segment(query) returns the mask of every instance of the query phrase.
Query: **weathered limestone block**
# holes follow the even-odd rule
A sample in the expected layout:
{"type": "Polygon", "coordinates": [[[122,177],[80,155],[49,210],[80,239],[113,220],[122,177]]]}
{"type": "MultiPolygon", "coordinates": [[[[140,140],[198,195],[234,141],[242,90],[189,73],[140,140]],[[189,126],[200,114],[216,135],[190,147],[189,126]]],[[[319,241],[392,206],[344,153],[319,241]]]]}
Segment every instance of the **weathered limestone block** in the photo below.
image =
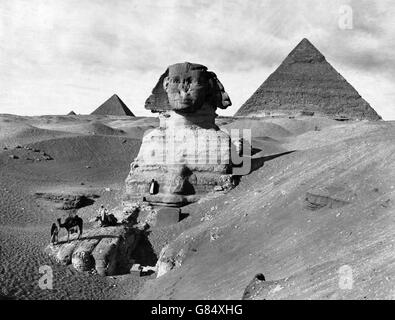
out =
{"type": "Polygon", "coordinates": [[[133,203],[131,204],[124,204],[112,210],[112,212],[117,221],[121,223],[130,225],[132,226],[137,223],[137,219],[141,210],[141,206],[137,203],[133,203]]]}
{"type": "Polygon", "coordinates": [[[92,253],[95,261],[95,268],[99,275],[110,275],[115,274],[117,262],[116,256],[118,239],[117,237],[112,238],[103,238],[92,253]]]}
{"type": "Polygon", "coordinates": [[[174,251],[170,251],[168,244],[167,246],[163,247],[159,255],[159,258],[156,265],[157,274],[157,278],[158,278],[162,276],[174,268],[174,263],[172,258],[173,252],[174,251]]]}
{"type": "Polygon", "coordinates": [[[58,244],[50,244],[45,248],[45,252],[56,260],[58,263],[66,265],[72,263],[73,267],[78,271],[88,271],[96,269],[97,273],[101,275],[112,275],[120,273],[130,269],[130,263],[131,255],[139,240],[140,230],[134,229],[124,225],[117,226],[91,229],[85,231],[81,238],[71,237],[70,242],[67,242],[67,237],[60,238],[58,244]]]}
{"type": "Polygon", "coordinates": [[[133,169],[143,166],[145,170],[155,170],[165,166],[178,165],[186,164],[192,170],[225,173],[229,173],[230,157],[230,137],[222,131],[213,129],[206,129],[184,126],[186,127],[176,127],[177,130],[161,128],[153,130],[144,136],[139,153],[133,164],[133,169]]]}
{"type": "Polygon", "coordinates": [[[75,249],[75,248],[78,244],[78,242],[74,241],[68,242],[70,243],[64,242],[66,241],[66,237],[59,241],[65,243],[59,244],[61,245],[49,245],[46,249],[45,251],[56,260],[59,264],[66,265],[71,263],[72,255],[75,249]]]}
{"type": "Polygon", "coordinates": [[[156,220],[156,216],[158,208],[146,202],[140,201],[135,201],[123,200],[121,206],[113,210],[114,216],[125,225],[139,229],[144,229],[144,227],[147,223],[150,227],[151,226],[155,225],[156,220]]]}
{"type": "Polygon", "coordinates": [[[93,257],[92,254],[93,249],[95,248],[99,241],[99,239],[87,239],[89,240],[85,240],[81,241],[75,249],[73,253],[71,262],[72,262],[74,268],[79,271],[88,271],[95,267],[95,262],[93,257]]]}
{"type": "Polygon", "coordinates": [[[92,252],[92,255],[95,261],[95,268],[99,275],[112,275],[123,272],[123,271],[128,269],[130,263],[129,259],[138,242],[139,230],[130,228],[124,226],[108,227],[103,229],[109,229],[109,235],[104,236],[92,252]]]}

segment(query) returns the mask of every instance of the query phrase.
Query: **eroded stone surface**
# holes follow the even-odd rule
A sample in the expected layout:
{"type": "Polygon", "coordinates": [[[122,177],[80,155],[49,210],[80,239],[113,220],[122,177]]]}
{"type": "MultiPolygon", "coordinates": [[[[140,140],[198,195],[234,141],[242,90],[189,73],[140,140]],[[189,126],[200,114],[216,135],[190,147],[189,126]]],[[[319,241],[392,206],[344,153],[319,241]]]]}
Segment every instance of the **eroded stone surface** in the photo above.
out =
{"type": "Polygon", "coordinates": [[[215,73],[208,71],[206,67],[202,65],[193,63],[186,62],[184,63],[179,63],[169,66],[164,73],[160,77],[150,96],[147,100],[145,106],[146,108],[155,112],[161,112],[171,110],[175,110],[187,112],[194,112],[202,107],[206,101],[214,108],[220,108],[224,109],[231,105],[229,97],[225,91],[223,86],[218,79],[215,73]],[[185,91],[179,91],[181,85],[185,91]]]}
{"type": "Polygon", "coordinates": [[[55,259],[56,262],[65,265],[72,263],[73,267],[78,271],[89,271],[95,269],[98,274],[103,275],[112,275],[124,272],[130,268],[131,258],[131,254],[138,243],[140,232],[141,231],[122,225],[112,227],[98,228],[86,230],[79,240],[76,234],[70,237],[70,242],[66,242],[67,237],[60,238],[58,244],[50,244],[45,248],[45,252],[55,259]]]}
{"type": "Polygon", "coordinates": [[[284,279],[267,281],[263,274],[257,274],[246,287],[241,300],[267,300],[276,299],[276,294],[280,292],[285,288],[289,286],[288,279],[284,279]]]}
{"type": "Polygon", "coordinates": [[[94,203],[94,199],[98,198],[100,196],[93,194],[74,194],[52,193],[40,193],[38,192],[34,194],[36,198],[56,203],[56,208],[61,210],[65,210],[78,209],[94,203]]]}
{"type": "Polygon", "coordinates": [[[146,101],[146,108],[154,112],[159,112],[160,126],[145,135],[138,155],[131,165],[131,170],[126,180],[126,193],[132,197],[145,198],[148,202],[175,205],[182,205],[199,200],[201,195],[213,190],[215,186],[221,186],[225,188],[232,186],[231,165],[231,140],[227,133],[220,131],[215,122],[217,108],[225,108],[231,105],[230,99],[214,73],[209,71],[203,65],[187,63],[171,65],[160,78],[151,95],[146,101]],[[157,184],[157,192],[150,192],[150,184],[154,178],[157,184]]]}

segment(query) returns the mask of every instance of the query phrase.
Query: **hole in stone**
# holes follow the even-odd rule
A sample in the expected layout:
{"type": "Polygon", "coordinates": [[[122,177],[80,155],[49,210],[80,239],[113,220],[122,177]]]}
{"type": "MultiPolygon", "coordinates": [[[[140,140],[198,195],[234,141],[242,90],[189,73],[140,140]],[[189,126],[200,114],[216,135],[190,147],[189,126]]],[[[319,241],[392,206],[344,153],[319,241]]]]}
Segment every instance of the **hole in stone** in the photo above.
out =
{"type": "Polygon", "coordinates": [[[256,275],[256,279],[260,280],[261,281],[265,281],[265,278],[263,274],[261,273],[260,273],[256,275]]]}

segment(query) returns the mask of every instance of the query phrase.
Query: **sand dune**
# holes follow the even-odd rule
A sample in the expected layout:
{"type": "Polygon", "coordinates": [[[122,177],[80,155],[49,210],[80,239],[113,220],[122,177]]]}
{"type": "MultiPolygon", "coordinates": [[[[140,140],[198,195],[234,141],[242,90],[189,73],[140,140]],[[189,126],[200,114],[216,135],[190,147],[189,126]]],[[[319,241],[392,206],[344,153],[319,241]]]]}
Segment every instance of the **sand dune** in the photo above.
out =
{"type": "Polygon", "coordinates": [[[258,149],[252,154],[256,157],[260,157],[278,154],[293,150],[289,149],[282,145],[282,143],[274,139],[267,137],[257,137],[253,139],[252,140],[252,144],[253,150],[258,149]],[[260,151],[257,150],[262,150],[260,151]]]}
{"type": "MultiPolygon", "coordinates": [[[[361,123],[353,125],[329,128],[327,132],[309,132],[308,136],[321,135],[320,146],[314,144],[312,148],[286,155],[267,162],[261,169],[242,179],[241,184],[225,196],[190,206],[188,210],[194,222],[192,227],[178,236],[170,245],[176,255],[181,249],[185,257],[180,266],[155,280],[147,282],[138,298],[147,299],[240,299],[246,286],[257,273],[263,273],[268,281],[281,280],[282,285],[267,295],[257,298],[278,299],[393,299],[393,277],[395,266],[393,257],[394,221],[392,207],[395,202],[395,144],[395,127],[390,123],[361,123]],[[352,267],[354,290],[342,290],[339,286],[339,269],[344,265],[352,267]],[[314,194],[316,199],[334,199],[312,211],[311,204],[305,201],[307,192],[314,194]],[[339,136],[336,144],[331,141],[332,136],[339,136]],[[200,218],[212,216],[209,220],[202,223],[200,218]],[[336,201],[343,205],[339,207],[329,204],[336,201]],[[210,240],[213,232],[217,234],[216,240],[210,240]]],[[[312,139],[305,139],[306,144],[312,139]]]]}
{"type": "Polygon", "coordinates": [[[59,130],[66,132],[70,132],[74,133],[92,135],[92,134],[101,135],[125,135],[124,131],[112,128],[99,121],[91,121],[93,122],[88,122],[73,124],[65,124],[61,125],[56,123],[57,124],[51,124],[50,126],[46,125],[45,127],[57,128],[59,130]]]}
{"type": "Polygon", "coordinates": [[[18,123],[17,124],[6,122],[0,122],[0,148],[8,147],[11,148],[20,145],[31,143],[36,141],[45,140],[57,137],[66,136],[69,134],[60,131],[41,129],[28,124],[18,123]]]}
{"type": "Polygon", "coordinates": [[[223,126],[223,128],[230,131],[232,129],[239,129],[237,130],[250,129],[251,131],[251,136],[254,137],[266,137],[264,136],[275,138],[282,138],[287,137],[292,135],[292,133],[283,127],[274,123],[252,119],[244,119],[240,118],[229,124],[223,126]]]}

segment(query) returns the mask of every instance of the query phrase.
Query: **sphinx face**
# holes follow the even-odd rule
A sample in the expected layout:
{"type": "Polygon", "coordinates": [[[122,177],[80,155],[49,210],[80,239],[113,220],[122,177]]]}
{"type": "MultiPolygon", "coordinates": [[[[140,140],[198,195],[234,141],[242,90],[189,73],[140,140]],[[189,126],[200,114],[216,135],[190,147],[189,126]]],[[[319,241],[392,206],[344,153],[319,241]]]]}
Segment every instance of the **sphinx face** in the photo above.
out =
{"type": "Polygon", "coordinates": [[[209,78],[207,72],[203,70],[187,70],[178,65],[169,69],[169,76],[164,79],[164,88],[167,93],[169,103],[173,110],[189,113],[198,110],[206,102],[209,92],[209,78]]]}

